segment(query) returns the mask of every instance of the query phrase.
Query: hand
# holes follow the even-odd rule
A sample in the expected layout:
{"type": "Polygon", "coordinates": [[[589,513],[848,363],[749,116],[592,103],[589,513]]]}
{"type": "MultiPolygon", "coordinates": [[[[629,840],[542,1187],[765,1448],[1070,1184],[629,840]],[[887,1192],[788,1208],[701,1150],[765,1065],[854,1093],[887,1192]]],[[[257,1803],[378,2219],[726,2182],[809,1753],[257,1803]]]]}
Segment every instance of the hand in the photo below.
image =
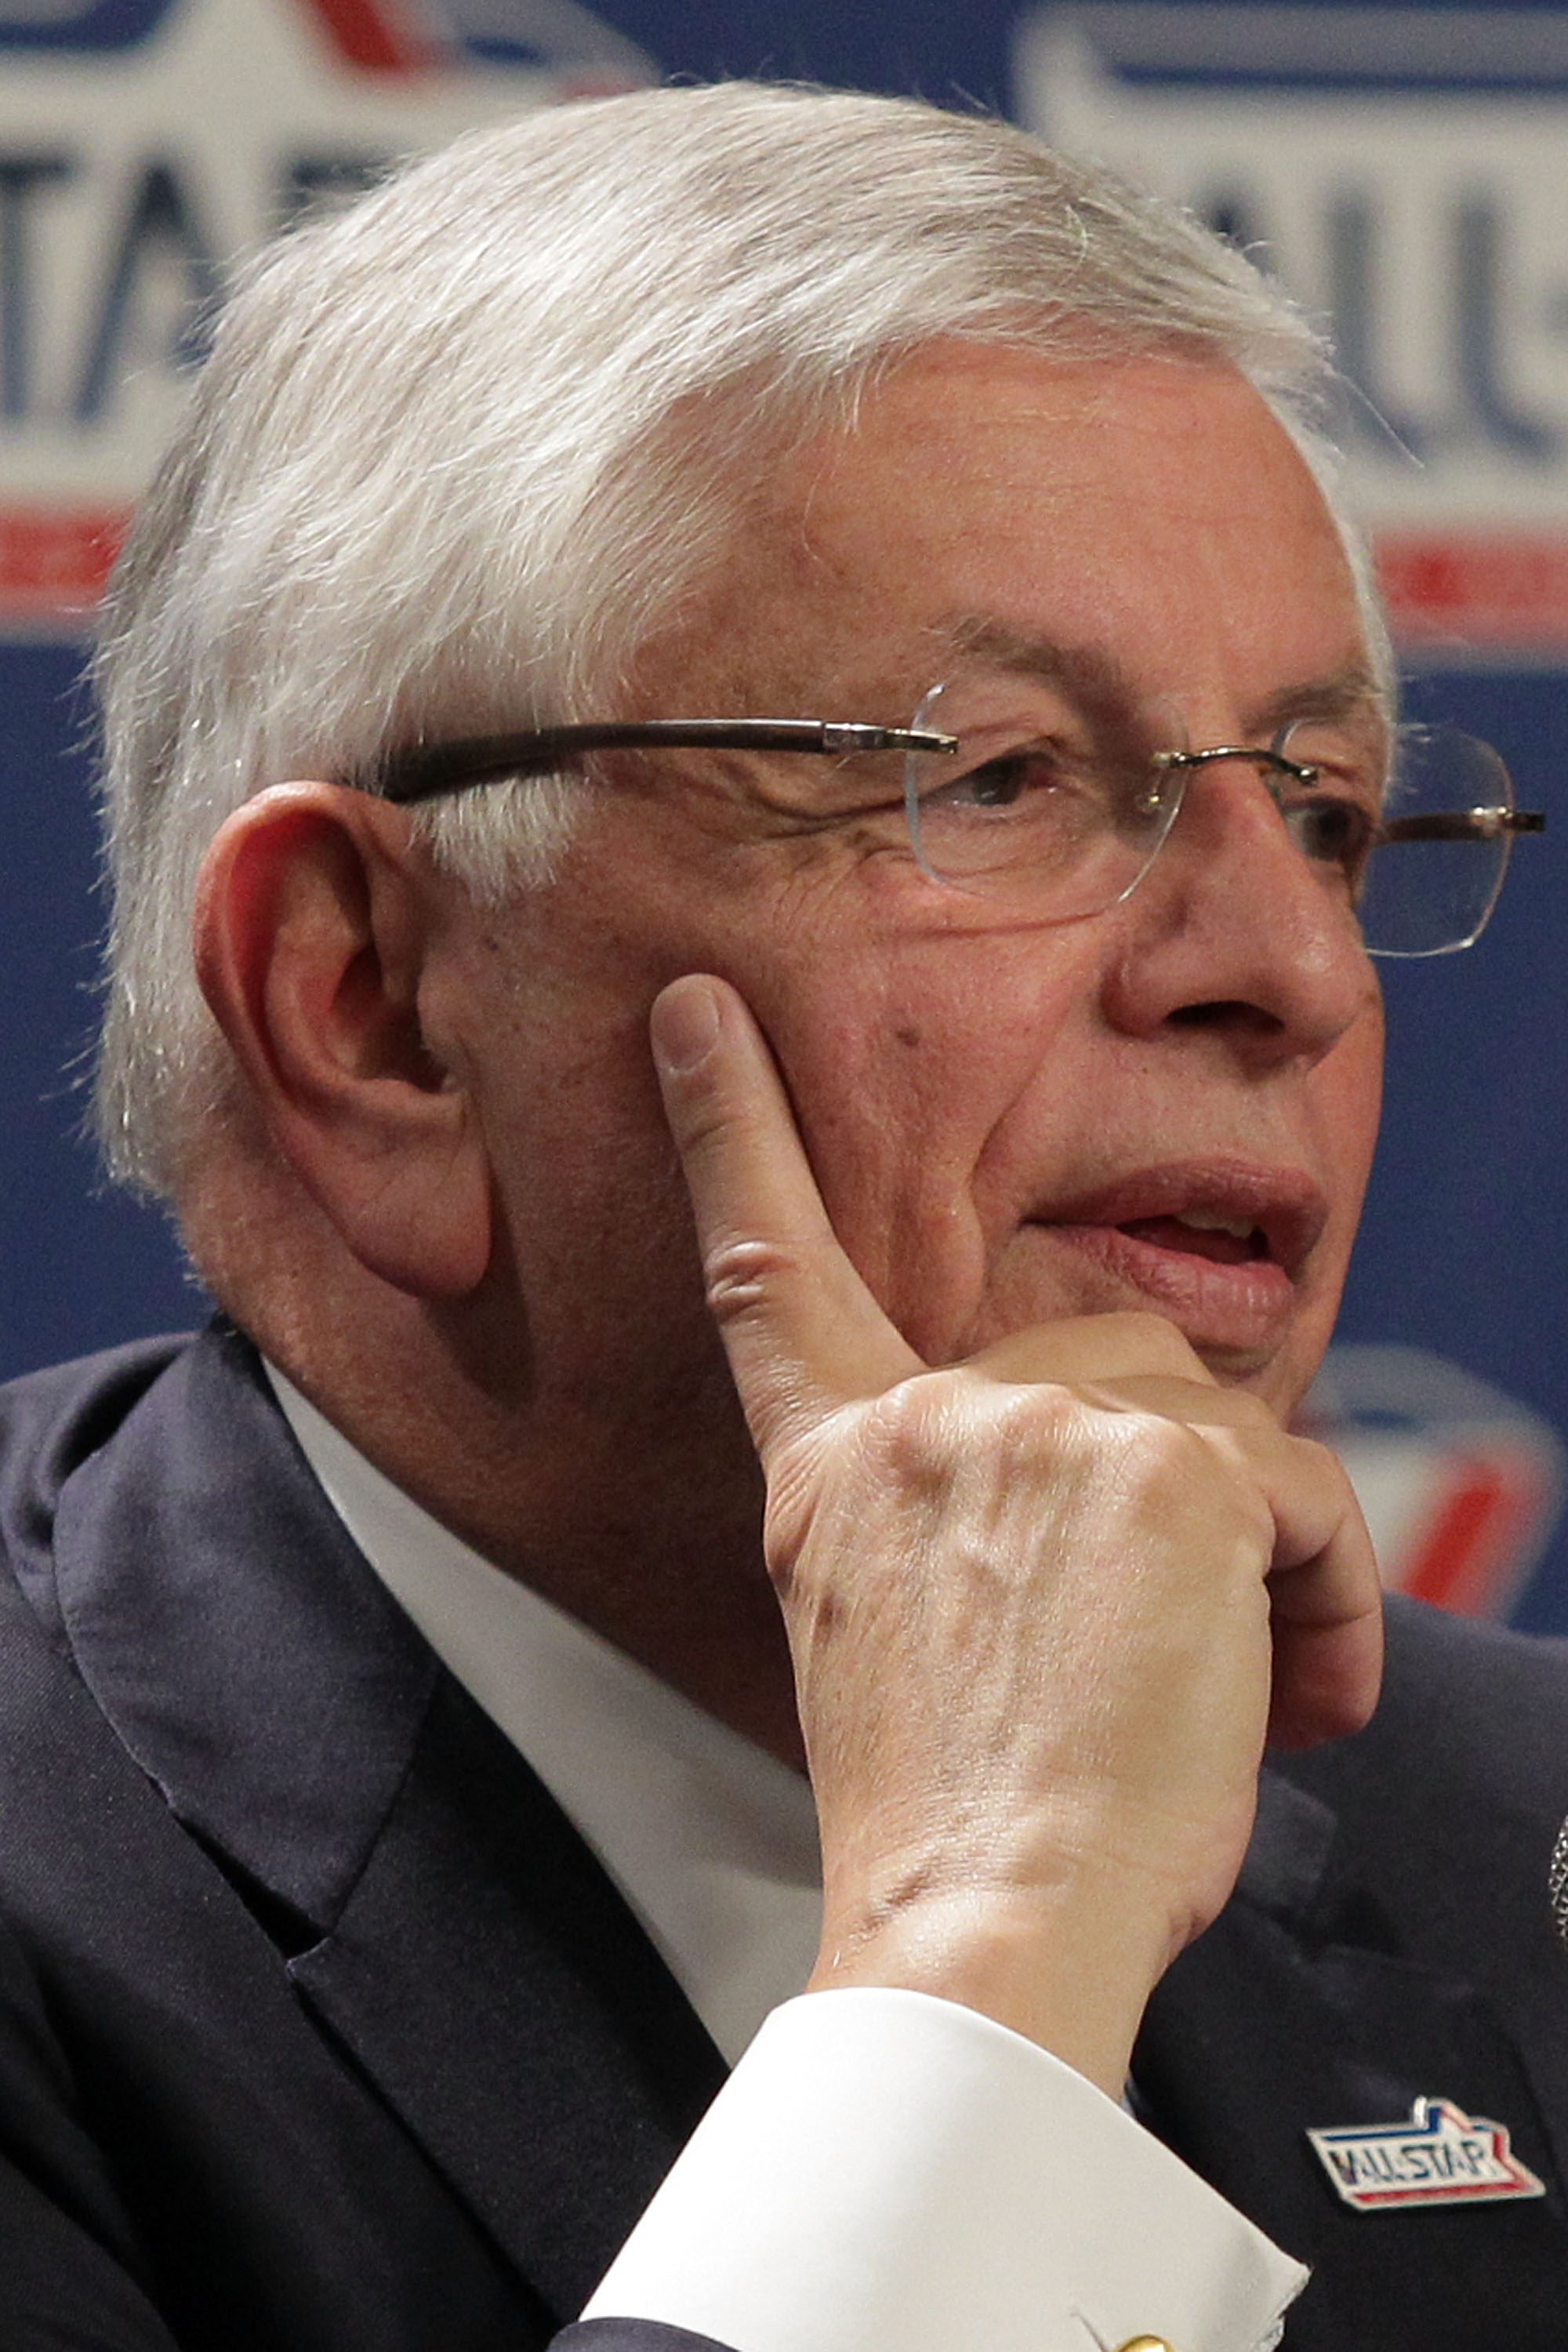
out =
{"type": "Polygon", "coordinates": [[[1176,1330],[1152,1316],[1102,1316],[1020,1331],[960,1367],[928,1369],[889,1324],[832,1233],[768,1051],[741,1000],[721,982],[692,977],[667,991],[654,1010],[655,1052],[696,1215],[709,1292],[766,1478],[765,1556],[784,1609],[823,1840],[826,1929],[815,1985],[901,1984],[964,2001],[1031,2035],[1118,2095],[1144,2004],[1163,1969],[1227,1898],[1247,1846],[1265,1736],[1302,1743],[1359,1727],[1376,1698],[1381,1622],[1375,1563],[1349,1483],[1331,1454],[1282,1432],[1259,1400],[1218,1387],[1176,1330]]]}

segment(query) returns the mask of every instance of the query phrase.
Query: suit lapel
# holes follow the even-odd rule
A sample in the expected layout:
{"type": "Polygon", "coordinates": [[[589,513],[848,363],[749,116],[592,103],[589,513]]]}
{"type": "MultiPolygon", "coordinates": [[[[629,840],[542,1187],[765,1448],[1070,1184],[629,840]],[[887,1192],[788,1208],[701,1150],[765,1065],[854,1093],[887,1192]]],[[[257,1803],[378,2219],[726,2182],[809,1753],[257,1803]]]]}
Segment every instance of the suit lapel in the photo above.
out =
{"type": "Polygon", "coordinates": [[[1316,2273],[1286,2330],[1291,2352],[1339,2352],[1346,2346],[1421,2342],[1426,2352],[1471,2352],[1482,2343],[1542,2346],[1559,2341],[1568,2287],[1568,2218],[1548,2135],[1519,2049],[1473,1988],[1402,1957],[1366,1895],[1337,1883],[1329,1864],[1336,1822],[1327,1806],[1270,1773],[1254,1845],[1236,1896],[1215,1926],[1173,1967],[1152,2000],[1135,2058],[1135,2077],[1148,2120],[1184,2158],[1316,2273]],[[1400,2124],[1419,2096],[1442,2097],[1510,2129],[1514,2152],[1548,2184],[1544,2199],[1361,2212],[1342,2201],[1305,2134],[1311,2128],[1400,2124]]]}
{"type": "Polygon", "coordinates": [[[517,1753],[446,1674],[352,1544],[297,1453],[247,1342],[222,1330],[203,1338],[145,1393],[114,1439],[71,1469],[60,1492],[55,1528],[59,1616],[82,1673],[127,1747],[275,1938],[298,1993],[415,2136],[459,2197],[555,2313],[574,2314],[722,2077],[721,2061],[647,1937],[586,1847],[517,1753]]]}
{"type": "Polygon", "coordinates": [[[718,2053],[614,1888],[539,1783],[465,1695],[445,1680],[435,1696],[416,1762],[331,1933],[289,1966],[296,1987],[376,2081],[471,2207],[557,2315],[574,2315],[660,2180],[723,2076],[718,2053]]]}
{"type": "MultiPolygon", "coordinates": [[[[634,1919],[528,1769],[445,1675],[350,1542],[300,1458],[243,1339],[219,1330],[175,1359],[161,1377],[127,1379],[119,1430],[93,1424],[53,1449],[61,1489],[28,1501],[29,1580],[41,1588],[51,1573],[42,1531],[53,1517],[56,1619],[89,1685],[131,1752],[269,1931],[300,1995],[501,2249],[556,2314],[574,2312],[718,2080],[718,2058],[634,1919]]],[[[1331,1867],[1337,1822],[1327,1804],[1270,1774],[1243,1882],[1223,1917],[1173,1969],[1152,2001],[1134,2067],[1153,2127],[1282,2243],[1320,2267],[1289,2326],[1291,2352],[1421,2341],[1426,2352],[1559,2343],[1568,2276],[1563,2192],[1519,2049],[1470,1985],[1412,1963],[1368,1902],[1331,1867]],[[1552,2193],[1533,2201],[1362,2215],[1341,2204],[1304,2137],[1308,2128],[1402,2121],[1417,2096],[1440,2096],[1501,2124],[1552,2193]]]]}

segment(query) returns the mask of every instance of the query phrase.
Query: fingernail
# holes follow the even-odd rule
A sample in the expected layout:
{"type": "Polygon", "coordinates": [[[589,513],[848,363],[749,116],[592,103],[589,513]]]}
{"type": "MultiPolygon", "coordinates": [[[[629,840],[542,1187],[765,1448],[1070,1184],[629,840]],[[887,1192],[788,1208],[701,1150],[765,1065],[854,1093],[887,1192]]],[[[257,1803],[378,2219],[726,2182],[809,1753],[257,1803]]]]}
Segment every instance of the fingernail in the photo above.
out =
{"type": "Polygon", "coordinates": [[[719,1034],[718,1003],[713,990],[702,981],[695,978],[674,982],[655,1001],[650,1018],[650,1033],[655,1057],[661,1069],[673,1076],[692,1069],[710,1053],[719,1034]]]}

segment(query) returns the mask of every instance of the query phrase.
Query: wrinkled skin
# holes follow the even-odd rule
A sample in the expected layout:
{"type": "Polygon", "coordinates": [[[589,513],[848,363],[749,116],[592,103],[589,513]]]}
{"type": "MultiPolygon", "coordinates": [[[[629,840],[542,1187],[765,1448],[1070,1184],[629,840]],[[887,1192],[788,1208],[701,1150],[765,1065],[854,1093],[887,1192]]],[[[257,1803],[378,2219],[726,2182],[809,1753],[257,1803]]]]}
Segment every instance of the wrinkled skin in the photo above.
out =
{"type": "MultiPolygon", "coordinates": [[[[437,1514],[752,1736],[809,1757],[823,1818],[828,1903],[820,1982],[907,1982],[973,2001],[1116,2087],[1150,1985],[1225,1899],[1245,1847],[1264,1734],[1315,1738],[1361,1720],[1376,1686],[1376,1578],[1353,1501],[1331,1460],[1281,1431],[1331,1331],[1375,1134],[1382,1035],[1377,991],[1347,908],[1301,860],[1249,764],[1205,769],[1156,866],[1123,904],[1068,925],[1005,925],[848,827],[801,824],[805,764],[720,757],[618,767],[599,785],[553,885],[486,914],[429,866],[401,812],[321,783],[261,795],[226,827],[208,866],[197,940],[204,982],[247,1077],[289,1244],[247,1274],[237,1244],[263,1224],[253,1164],[239,1220],[216,1179],[188,1213],[240,1316],[351,1435],[437,1514]],[[661,1016],[662,1070],[691,1197],[681,1183],[647,1051],[649,1005],[685,974],[661,1016]],[[755,1567],[759,1473],[768,1478],[767,1550],[790,1643],[755,1567]],[[747,1417],[738,1412],[691,1241],[695,1209],[710,1296],[747,1417]],[[679,1007],[713,1033],[693,1054],[679,1007]]],[[[974,348],[924,352],[868,394],[856,432],[823,437],[763,482],[734,555],[642,657],[627,715],[802,713],[900,723],[977,630],[1050,653],[1131,723],[1154,711],[1194,744],[1258,742],[1324,695],[1371,692],[1349,567],[1307,468],[1251,390],[1227,372],[1171,358],[1065,364],[974,348]]]]}

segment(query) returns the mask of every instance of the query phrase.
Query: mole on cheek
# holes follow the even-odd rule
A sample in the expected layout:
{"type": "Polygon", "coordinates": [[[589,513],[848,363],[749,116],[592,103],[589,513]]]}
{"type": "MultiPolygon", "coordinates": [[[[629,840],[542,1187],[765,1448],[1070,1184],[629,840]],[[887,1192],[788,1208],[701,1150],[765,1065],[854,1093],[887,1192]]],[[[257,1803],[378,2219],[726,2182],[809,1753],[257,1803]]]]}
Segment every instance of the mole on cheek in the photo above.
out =
{"type": "Polygon", "coordinates": [[[918,1047],[921,1042],[921,1034],[918,1028],[913,1026],[901,1026],[895,1029],[894,1034],[897,1041],[905,1047],[913,1048],[918,1047]]]}

